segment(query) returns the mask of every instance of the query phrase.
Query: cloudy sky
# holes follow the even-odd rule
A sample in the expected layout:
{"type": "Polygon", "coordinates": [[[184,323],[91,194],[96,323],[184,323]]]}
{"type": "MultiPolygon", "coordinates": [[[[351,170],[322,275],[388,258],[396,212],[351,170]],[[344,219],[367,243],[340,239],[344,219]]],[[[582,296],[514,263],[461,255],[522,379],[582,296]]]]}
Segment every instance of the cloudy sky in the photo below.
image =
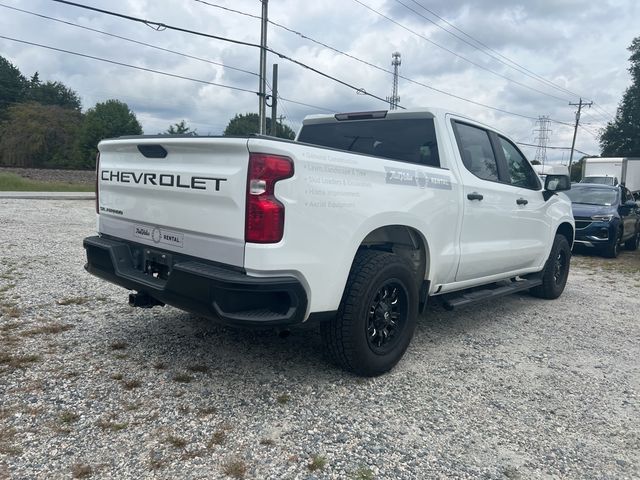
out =
{"type": "MultiPolygon", "coordinates": [[[[568,105],[581,97],[596,103],[584,113],[575,148],[598,155],[597,131],[610,119],[629,81],[627,47],[640,32],[640,3],[635,0],[478,0],[325,0],[321,1],[269,0],[269,19],[313,40],[269,24],[268,47],[380,98],[392,94],[391,53],[397,51],[402,55],[399,86],[400,106],[409,107],[437,106],[460,112],[495,126],[522,143],[536,143],[535,119],[543,114],[552,118],[549,146],[570,146],[573,130],[572,125],[576,108],[568,105]],[[336,49],[360,60],[339,54],[336,49]]],[[[143,24],[47,0],[0,0],[0,35],[6,37],[199,80],[204,83],[143,71],[0,38],[0,52],[28,76],[38,71],[41,79],[62,81],[80,94],[84,110],[111,97],[125,101],[136,113],[146,133],[157,133],[183,118],[201,134],[220,134],[235,113],[257,112],[259,49],[170,30],[157,31],[143,24]],[[17,8],[173,51],[177,54],[15,10],[17,8]],[[234,90],[210,83],[248,90],[234,90]]],[[[169,25],[254,44],[260,41],[260,19],[218,8],[226,7],[259,17],[261,10],[260,0],[75,0],[80,3],[169,25]]],[[[297,131],[305,114],[385,109],[388,105],[270,53],[268,60],[269,78],[273,62],[279,64],[279,80],[280,108],[287,124],[297,131]]],[[[568,160],[568,151],[548,150],[549,160],[568,160]]],[[[532,160],[536,148],[522,147],[532,160]]]]}

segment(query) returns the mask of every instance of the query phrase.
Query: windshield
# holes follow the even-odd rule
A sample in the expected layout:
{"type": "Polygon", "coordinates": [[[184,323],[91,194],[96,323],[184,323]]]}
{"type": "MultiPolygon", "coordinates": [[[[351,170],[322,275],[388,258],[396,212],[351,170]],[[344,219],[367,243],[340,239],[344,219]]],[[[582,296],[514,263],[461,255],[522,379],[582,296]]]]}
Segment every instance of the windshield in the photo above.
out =
{"type": "Polygon", "coordinates": [[[432,166],[439,167],[440,163],[433,119],[379,119],[375,120],[345,121],[304,125],[297,141],[316,145],[381,157],[432,166]]]}
{"type": "Polygon", "coordinates": [[[570,198],[573,203],[611,206],[616,202],[617,196],[617,191],[612,189],[600,188],[579,187],[575,184],[571,189],[564,193],[570,198]]]}

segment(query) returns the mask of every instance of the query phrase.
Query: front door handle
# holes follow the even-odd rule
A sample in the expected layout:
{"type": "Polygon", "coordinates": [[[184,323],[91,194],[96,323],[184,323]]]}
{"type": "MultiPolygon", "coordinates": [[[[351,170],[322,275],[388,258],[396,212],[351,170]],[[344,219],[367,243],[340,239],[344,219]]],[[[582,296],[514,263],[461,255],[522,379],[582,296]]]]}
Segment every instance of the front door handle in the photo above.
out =
{"type": "Polygon", "coordinates": [[[520,198],[516,200],[516,203],[519,205],[527,205],[529,201],[523,198],[520,198]]]}
{"type": "Polygon", "coordinates": [[[479,201],[483,200],[483,195],[478,193],[479,192],[473,192],[466,195],[469,200],[477,200],[479,201]]]}

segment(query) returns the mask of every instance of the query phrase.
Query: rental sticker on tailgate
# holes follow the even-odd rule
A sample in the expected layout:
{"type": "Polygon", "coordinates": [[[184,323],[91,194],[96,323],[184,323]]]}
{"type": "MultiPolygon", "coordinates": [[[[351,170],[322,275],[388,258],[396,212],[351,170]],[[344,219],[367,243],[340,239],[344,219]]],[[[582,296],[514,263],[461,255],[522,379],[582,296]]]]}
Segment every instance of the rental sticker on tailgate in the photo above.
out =
{"type": "Polygon", "coordinates": [[[183,244],[184,234],[160,228],[141,225],[134,225],[134,233],[136,237],[151,241],[157,244],[162,243],[182,248],[183,244]]]}

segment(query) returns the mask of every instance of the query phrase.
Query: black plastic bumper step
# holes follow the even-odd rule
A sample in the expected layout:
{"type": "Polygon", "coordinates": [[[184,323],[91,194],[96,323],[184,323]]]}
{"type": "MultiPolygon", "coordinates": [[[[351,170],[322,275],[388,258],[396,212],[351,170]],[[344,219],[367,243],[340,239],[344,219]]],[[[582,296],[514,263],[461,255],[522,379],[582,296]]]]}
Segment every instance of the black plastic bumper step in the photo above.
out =
{"type": "Polygon", "coordinates": [[[446,294],[442,296],[443,306],[448,310],[485,300],[495,298],[530,289],[542,284],[542,279],[538,276],[524,279],[512,280],[494,284],[494,288],[487,288],[479,290],[457,292],[450,294],[446,294]]]}

